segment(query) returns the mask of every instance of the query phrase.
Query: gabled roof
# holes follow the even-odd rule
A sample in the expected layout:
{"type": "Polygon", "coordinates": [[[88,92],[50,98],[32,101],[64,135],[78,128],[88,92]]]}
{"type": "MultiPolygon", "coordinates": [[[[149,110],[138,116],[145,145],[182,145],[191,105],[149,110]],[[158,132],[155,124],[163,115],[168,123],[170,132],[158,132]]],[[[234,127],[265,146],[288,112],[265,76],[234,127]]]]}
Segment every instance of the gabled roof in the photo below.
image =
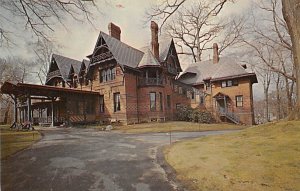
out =
{"type": "Polygon", "coordinates": [[[152,52],[149,48],[150,47],[145,47],[141,49],[144,53],[144,54],[141,60],[138,65],[138,67],[152,66],[157,67],[161,66],[160,64],[154,56],[152,52]]]}
{"type": "Polygon", "coordinates": [[[90,63],[90,61],[85,59],[84,58],[82,62],[84,63],[84,64],[87,69],[88,67],[88,66],[90,63]]]}
{"type": "Polygon", "coordinates": [[[159,42],[159,60],[161,61],[165,61],[167,57],[172,43],[172,39],[170,38],[168,39],[164,39],[164,40],[159,42]]]}
{"type": "Polygon", "coordinates": [[[55,54],[52,54],[52,59],[54,59],[59,69],[63,79],[66,80],[68,79],[69,71],[70,73],[71,66],[73,66],[75,72],[77,71],[75,70],[80,70],[81,62],[77,60],[72,59],[70,58],[55,54]]]}
{"type": "Polygon", "coordinates": [[[141,60],[144,54],[143,52],[132,47],[105,33],[101,31],[99,37],[103,37],[103,38],[107,45],[109,49],[118,63],[122,66],[126,65],[127,66],[134,68],[136,68],[141,60]]]}
{"type": "Polygon", "coordinates": [[[209,79],[212,81],[216,81],[218,80],[230,78],[234,78],[248,76],[252,76],[255,78],[252,82],[257,82],[256,75],[253,73],[248,73],[242,65],[238,63],[236,59],[233,58],[221,57],[218,64],[213,64],[213,60],[210,60],[198,62],[191,64],[183,71],[179,78],[180,81],[184,83],[191,84],[200,84],[204,83],[204,80],[209,79]],[[187,74],[197,74],[195,75],[185,75],[187,74]]]}
{"type": "Polygon", "coordinates": [[[78,64],[72,63],[72,66],[74,70],[74,73],[77,74],[80,72],[81,67],[82,63],[80,61],[80,64],[78,64]]]}
{"type": "Polygon", "coordinates": [[[156,60],[151,51],[151,47],[149,46],[144,47],[138,50],[111,36],[101,31],[100,32],[97,42],[102,37],[106,43],[109,49],[118,63],[122,66],[128,66],[132,68],[140,67],[142,66],[149,65],[151,66],[156,65],[154,66],[160,65],[159,62],[160,61],[165,61],[169,52],[172,43],[172,39],[170,38],[159,42],[159,60],[158,62],[157,58],[156,60]]]}

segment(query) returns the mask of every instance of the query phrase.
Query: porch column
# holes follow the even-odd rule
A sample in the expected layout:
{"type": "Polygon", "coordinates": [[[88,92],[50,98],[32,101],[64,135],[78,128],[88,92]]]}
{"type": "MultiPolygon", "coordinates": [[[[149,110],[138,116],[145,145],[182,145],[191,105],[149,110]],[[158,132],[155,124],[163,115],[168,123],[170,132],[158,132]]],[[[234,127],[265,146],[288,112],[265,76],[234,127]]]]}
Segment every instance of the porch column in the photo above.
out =
{"type": "Polygon", "coordinates": [[[227,112],[227,107],[226,100],[226,96],[224,96],[224,108],[226,114],[227,112]]]}
{"type": "Polygon", "coordinates": [[[51,118],[51,127],[54,127],[54,98],[52,98],[51,105],[51,115],[52,113],[51,118]]]}
{"type": "Polygon", "coordinates": [[[29,95],[27,98],[27,118],[28,122],[31,122],[32,117],[31,114],[32,114],[31,111],[31,99],[29,95]]]}
{"type": "Polygon", "coordinates": [[[157,69],[156,71],[156,78],[157,86],[159,83],[159,73],[157,69]]]}
{"type": "Polygon", "coordinates": [[[18,117],[17,119],[18,114],[17,103],[17,98],[15,95],[13,99],[14,101],[14,123],[17,123],[18,117]]]}

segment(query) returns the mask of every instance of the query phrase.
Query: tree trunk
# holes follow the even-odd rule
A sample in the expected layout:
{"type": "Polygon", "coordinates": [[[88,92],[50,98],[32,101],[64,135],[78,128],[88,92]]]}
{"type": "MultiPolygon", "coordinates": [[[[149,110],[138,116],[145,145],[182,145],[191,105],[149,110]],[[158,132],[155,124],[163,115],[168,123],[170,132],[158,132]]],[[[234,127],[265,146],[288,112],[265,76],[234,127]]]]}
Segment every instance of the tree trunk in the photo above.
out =
{"type": "Polygon", "coordinates": [[[292,48],[294,63],[295,72],[296,84],[296,95],[297,97],[296,106],[294,110],[290,116],[290,119],[300,119],[300,4],[299,0],[282,0],[282,10],[283,16],[287,24],[292,43],[292,48]]]}
{"type": "Polygon", "coordinates": [[[281,75],[277,74],[276,85],[276,116],[277,120],[280,120],[282,115],[281,114],[281,105],[280,90],[279,84],[280,82],[280,76],[281,75]]]}
{"type": "Polygon", "coordinates": [[[269,100],[268,89],[267,87],[264,91],[265,97],[265,105],[264,112],[265,118],[265,122],[269,122],[270,121],[269,108],[269,100]]]}

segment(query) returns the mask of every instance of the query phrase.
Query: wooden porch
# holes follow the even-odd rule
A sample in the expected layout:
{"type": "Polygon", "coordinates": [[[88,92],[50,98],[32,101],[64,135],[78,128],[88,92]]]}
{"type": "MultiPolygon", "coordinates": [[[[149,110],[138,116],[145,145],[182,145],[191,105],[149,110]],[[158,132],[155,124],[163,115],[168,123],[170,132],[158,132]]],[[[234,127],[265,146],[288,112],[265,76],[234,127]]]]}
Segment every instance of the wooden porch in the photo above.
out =
{"type": "Polygon", "coordinates": [[[29,124],[30,126],[39,124],[43,124],[51,126],[59,125],[63,124],[68,126],[70,117],[71,117],[67,108],[66,100],[73,96],[79,96],[83,98],[83,99],[87,96],[91,96],[95,97],[99,96],[99,92],[80,90],[68,88],[57,87],[44,85],[40,85],[20,83],[15,84],[10,82],[5,82],[1,88],[1,93],[7,94],[13,99],[14,103],[14,122],[11,128],[16,128],[18,124],[29,124]]]}

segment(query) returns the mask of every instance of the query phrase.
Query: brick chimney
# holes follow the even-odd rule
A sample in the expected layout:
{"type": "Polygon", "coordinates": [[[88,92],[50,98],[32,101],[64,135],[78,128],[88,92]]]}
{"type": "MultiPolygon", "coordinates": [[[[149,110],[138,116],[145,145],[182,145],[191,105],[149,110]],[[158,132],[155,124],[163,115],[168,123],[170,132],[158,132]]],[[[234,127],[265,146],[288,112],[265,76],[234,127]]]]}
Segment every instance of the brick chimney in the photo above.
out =
{"type": "Polygon", "coordinates": [[[109,23],[108,25],[109,35],[119,40],[120,40],[121,31],[120,27],[119,27],[116,25],[112,23],[109,23]]]}
{"type": "Polygon", "coordinates": [[[158,26],[156,22],[152,21],[151,22],[151,49],[153,54],[158,61],[159,59],[159,50],[158,35],[158,26]]]}
{"type": "Polygon", "coordinates": [[[217,64],[219,62],[219,58],[218,47],[217,43],[214,43],[213,46],[213,64],[217,64]]]}

